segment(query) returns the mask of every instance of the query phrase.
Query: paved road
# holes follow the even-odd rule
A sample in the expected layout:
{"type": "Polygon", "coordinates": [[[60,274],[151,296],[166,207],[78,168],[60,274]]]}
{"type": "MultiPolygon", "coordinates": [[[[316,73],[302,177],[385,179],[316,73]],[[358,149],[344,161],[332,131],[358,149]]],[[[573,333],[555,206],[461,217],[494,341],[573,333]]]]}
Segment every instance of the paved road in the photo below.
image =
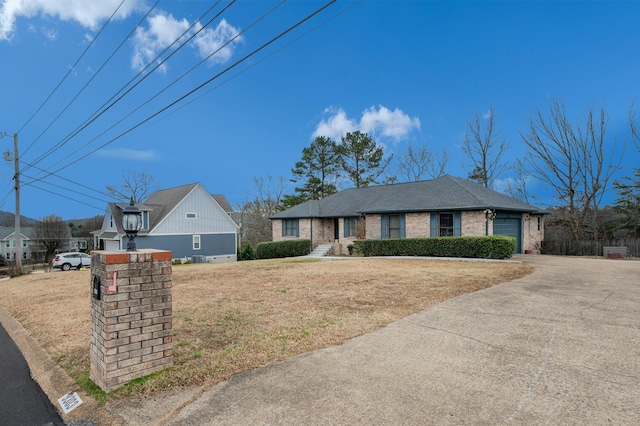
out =
{"type": "Polygon", "coordinates": [[[0,423],[4,426],[14,425],[18,426],[30,425],[34,426],[45,425],[65,425],[49,400],[38,384],[31,378],[29,369],[22,354],[5,330],[0,324],[0,423]]]}
{"type": "Polygon", "coordinates": [[[529,277],[454,299],[341,345],[299,356],[278,364],[242,374],[193,396],[191,401],[164,419],[170,425],[315,424],[355,425],[386,424],[424,425],[429,424],[553,424],[574,425],[595,424],[640,425],[640,262],[615,260],[566,258],[543,256],[522,256],[538,269],[529,277]]]}

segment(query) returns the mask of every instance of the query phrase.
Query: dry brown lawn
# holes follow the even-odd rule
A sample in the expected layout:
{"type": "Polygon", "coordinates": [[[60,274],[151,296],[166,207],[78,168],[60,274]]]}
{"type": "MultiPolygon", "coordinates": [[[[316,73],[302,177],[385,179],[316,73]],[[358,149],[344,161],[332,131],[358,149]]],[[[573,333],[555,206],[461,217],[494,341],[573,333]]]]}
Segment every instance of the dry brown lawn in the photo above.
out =
{"type": "MultiPolygon", "coordinates": [[[[200,264],[173,266],[173,297],[174,367],[115,393],[115,396],[156,391],[224,380],[233,374],[272,363],[294,355],[337,344],[459,295],[475,291],[527,275],[533,268],[523,264],[441,261],[410,259],[361,259],[356,260],[320,261],[306,259],[268,260],[220,264],[200,264]]],[[[90,273],[83,271],[36,273],[0,282],[0,302],[38,341],[58,364],[80,383],[87,380],[89,368],[90,304],[90,273]]]]}

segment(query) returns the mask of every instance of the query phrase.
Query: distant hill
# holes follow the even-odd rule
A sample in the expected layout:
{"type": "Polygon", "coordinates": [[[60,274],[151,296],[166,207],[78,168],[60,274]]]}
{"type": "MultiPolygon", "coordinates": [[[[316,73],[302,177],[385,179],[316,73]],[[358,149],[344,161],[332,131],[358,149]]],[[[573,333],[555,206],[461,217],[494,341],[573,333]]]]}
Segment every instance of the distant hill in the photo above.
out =
{"type": "MultiPolygon", "coordinates": [[[[7,212],[0,210],[0,226],[14,227],[15,223],[15,214],[11,212],[7,212]]],[[[20,222],[21,226],[32,226],[39,221],[34,219],[21,215],[21,220],[20,222]]]]}
{"type": "Polygon", "coordinates": [[[70,227],[74,236],[88,236],[91,231],[97,230],[101,228],[103,222],[104,216],[102,215],[96,215],[96,216],[89,218],[74,219],[70,220],[66,220],[70,227]]]}

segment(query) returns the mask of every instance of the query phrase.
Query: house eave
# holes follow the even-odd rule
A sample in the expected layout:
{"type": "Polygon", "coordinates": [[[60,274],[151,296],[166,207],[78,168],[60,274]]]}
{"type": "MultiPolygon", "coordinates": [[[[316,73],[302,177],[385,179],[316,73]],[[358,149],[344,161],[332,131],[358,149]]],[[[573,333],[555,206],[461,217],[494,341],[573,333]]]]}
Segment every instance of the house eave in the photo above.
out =
{"type": "Polygon", "coordinates": [[[357,213],[361,215],[365,214],[414,213],[444,212],[459,211],[482,211],[486,210],[499,211],[507,211],[524,213],[535,214],[549,214],[540,212],[538,209],[528,209],[512,208],[497,206],[457,206],[453,207],[437,207],[431,208],[401,209],[368,210],[358,211],[357,213]]]}

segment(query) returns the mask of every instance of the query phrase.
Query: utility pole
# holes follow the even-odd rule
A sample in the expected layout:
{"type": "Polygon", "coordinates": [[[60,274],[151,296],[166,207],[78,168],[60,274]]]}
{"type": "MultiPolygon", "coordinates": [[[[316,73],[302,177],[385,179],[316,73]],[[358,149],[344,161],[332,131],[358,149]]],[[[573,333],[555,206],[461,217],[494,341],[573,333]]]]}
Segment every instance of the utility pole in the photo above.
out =
{"type": "Polygon", "coordinates": [[[15,200],[16,204],[15,209],[15,230],[16,252],[15,266],[17,275],[22,275],[22,250],[20,224],[20,187],[19,168],[18,145],[18,134],[14,132],[14,161],[15,173],[14,177],[15,187],[15,200]]]}
{"type": "MultiPolygon", "coordinates": [[[[16,245],[15,258],[15,273],[22,276],[22,246],[20,224],[20,186],[19,167],[18,144],[18,134],[14,133],[13,137],[14,141],[14,156],[13,156],[15,171],[14,177],[15,199],[16,203],[15,212],[15,236],[14,240],[16,245]]],[[[11,154],[8,149],[4,154],[4,159],[7,161],[11,161],[11,154]]],[[[6,132],[0,132],[0,139],[9,136],[6,132]]]]}

